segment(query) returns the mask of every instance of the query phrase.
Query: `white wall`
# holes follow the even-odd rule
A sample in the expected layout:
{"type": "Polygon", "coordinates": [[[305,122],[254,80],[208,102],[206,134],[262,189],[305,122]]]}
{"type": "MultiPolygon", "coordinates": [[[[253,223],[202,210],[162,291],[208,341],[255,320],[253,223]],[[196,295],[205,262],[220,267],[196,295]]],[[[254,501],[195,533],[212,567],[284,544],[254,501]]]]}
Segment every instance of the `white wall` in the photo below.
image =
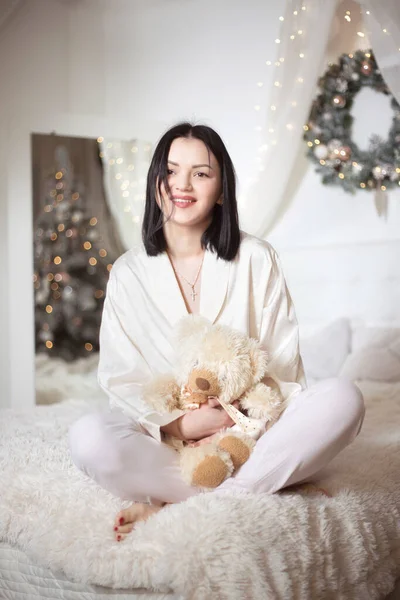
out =
{"type": "MultiPolygon", "coordinates": [[[[267,104],[266,92],[272,72],[265,65],[265,60],[274,60],[275,44],[283,2],[270,3],[263,0],[205,0],[200,4],[192,0],[70,0],[30,0],[24,2],[0,37],[0,87],[2,137],[0,141],[0,406],[26,407],[34,404],[32,255],[30,133],[54,131],[62,135],[103,136],[124,138],[139,137],[155,142],[165,128],[184,118],[195,119],[215,127],[221,134],[237,167],[240,190],[244,190],[257,156],[257,135],[254,128],[259,121],[254,104],[267,104]],[[264,88],[256,87],[259,80],[264,82],[264,88]]],[[[322,187],[317,177],[309,169],[287,216],[271,237],[279,251],[293,245],[346,242],[398,236],[399,214],[393,206],[388,224],[379,221],[371,208],[371,197],[362,193],[354,199],[335,189],[322,187]]]]}

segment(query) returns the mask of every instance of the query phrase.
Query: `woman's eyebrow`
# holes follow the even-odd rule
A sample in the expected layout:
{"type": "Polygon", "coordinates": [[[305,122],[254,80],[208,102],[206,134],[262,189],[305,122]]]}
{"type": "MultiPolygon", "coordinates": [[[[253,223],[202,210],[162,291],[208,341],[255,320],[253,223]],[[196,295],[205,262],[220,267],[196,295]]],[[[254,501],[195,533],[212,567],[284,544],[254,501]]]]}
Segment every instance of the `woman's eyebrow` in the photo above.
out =
{"type": "MultiPolygon", "coordinates": [[[[212,165],[204,164],[201,164],[197,165],[192,165],[192,168],[207,167],[211,168],[209,169],[214,169],[210,166],[212,165]]],[[[175,162],[168,160],[167,162],[174,165],[179,166],[179,164],[175,162]]]]}

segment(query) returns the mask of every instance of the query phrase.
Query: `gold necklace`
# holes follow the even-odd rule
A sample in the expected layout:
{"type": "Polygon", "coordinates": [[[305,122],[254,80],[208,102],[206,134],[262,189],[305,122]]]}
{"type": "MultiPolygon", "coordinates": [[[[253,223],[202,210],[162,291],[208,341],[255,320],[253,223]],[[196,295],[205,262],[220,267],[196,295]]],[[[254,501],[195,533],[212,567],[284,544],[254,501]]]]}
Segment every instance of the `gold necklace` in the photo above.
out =
{"type": "Polygon", "coordinates": [[[176,268],[170,256],[170,261],[175,272],[177,274],[192,288],[192,290],[191,295],[193,303],[195,300],[197,295],[198,295],[194,288],[196,284],[201,270],[204,259],[204,253],[194,282],[192,283],[185,278],[176,268]]]}

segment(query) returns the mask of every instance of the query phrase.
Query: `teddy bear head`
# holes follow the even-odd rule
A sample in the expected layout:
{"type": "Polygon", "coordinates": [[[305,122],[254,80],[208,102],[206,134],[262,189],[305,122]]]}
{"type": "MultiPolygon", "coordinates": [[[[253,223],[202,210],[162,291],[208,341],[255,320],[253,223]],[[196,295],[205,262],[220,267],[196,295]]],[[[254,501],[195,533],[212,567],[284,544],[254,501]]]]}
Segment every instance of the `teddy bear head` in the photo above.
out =
{"type": "Polygon", "coordinates": [[[209,396],[219,396],[221,392],[221,386],[217,376],[213,371],[203,368],[195,368],[188,374],[187,385],[187,389],[190,390],[190,394],[191,400],[200,403],[206,402],[209,396]]]}
{"type": "Polygon", "coordinates": [[[218,396],[226,402],[231,402],[239,398],[247,390],[260,381],[267,371],[268,357],[257,341],[238,331],[226,326],[212,323],[203,317],[189,315],[179,321],[176,330],[175,340],[178,363],[177,367],[179,383],[184,386],[189,386],[192,392],[206,396],[218,396]]]}

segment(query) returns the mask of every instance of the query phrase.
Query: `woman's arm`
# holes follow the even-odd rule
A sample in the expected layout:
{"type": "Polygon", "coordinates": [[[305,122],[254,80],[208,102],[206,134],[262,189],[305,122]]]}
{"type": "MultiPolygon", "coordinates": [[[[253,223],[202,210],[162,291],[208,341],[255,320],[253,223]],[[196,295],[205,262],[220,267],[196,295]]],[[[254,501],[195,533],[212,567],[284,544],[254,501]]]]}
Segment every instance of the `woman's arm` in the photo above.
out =
{"type": "MultiPolygon", "coordinates": [[[[217,433],[222,429],[233,426],[234,422],[222,407],[218,401],[210,398],[206,403],[201,404],[199,408],[188,412],[181,417],[169,424],[161,427],[162,431],[170,434],[182,440],[199,440],[213,435],[217,433]]],[[[238,408],[239,401],[235,401],[233,405],[238,408]]]]}
{"type": "Polygon", "coordinates": [[[162,414],[152,409],[142,400],[141,395],[142,386],[153,376],[151,370],[140,350],[139,343],[141,327],[138,320],[140,316],[133,311],[125,308],[132,306],[129,300],[129,294],[135,293],[133,289],[128,290],[125,283],[131,275],[126,264],[116,263],[110,273],[104,305],[100,333],[100,355],[98,371],[98,380],[101,387],[109,397],[111,405],[119,407],[136,419],[151,436],[161,442],[161,436],[160,427],[174,421],[184,414],[184,411],[176,410],[167,414],[162,414]]]}

